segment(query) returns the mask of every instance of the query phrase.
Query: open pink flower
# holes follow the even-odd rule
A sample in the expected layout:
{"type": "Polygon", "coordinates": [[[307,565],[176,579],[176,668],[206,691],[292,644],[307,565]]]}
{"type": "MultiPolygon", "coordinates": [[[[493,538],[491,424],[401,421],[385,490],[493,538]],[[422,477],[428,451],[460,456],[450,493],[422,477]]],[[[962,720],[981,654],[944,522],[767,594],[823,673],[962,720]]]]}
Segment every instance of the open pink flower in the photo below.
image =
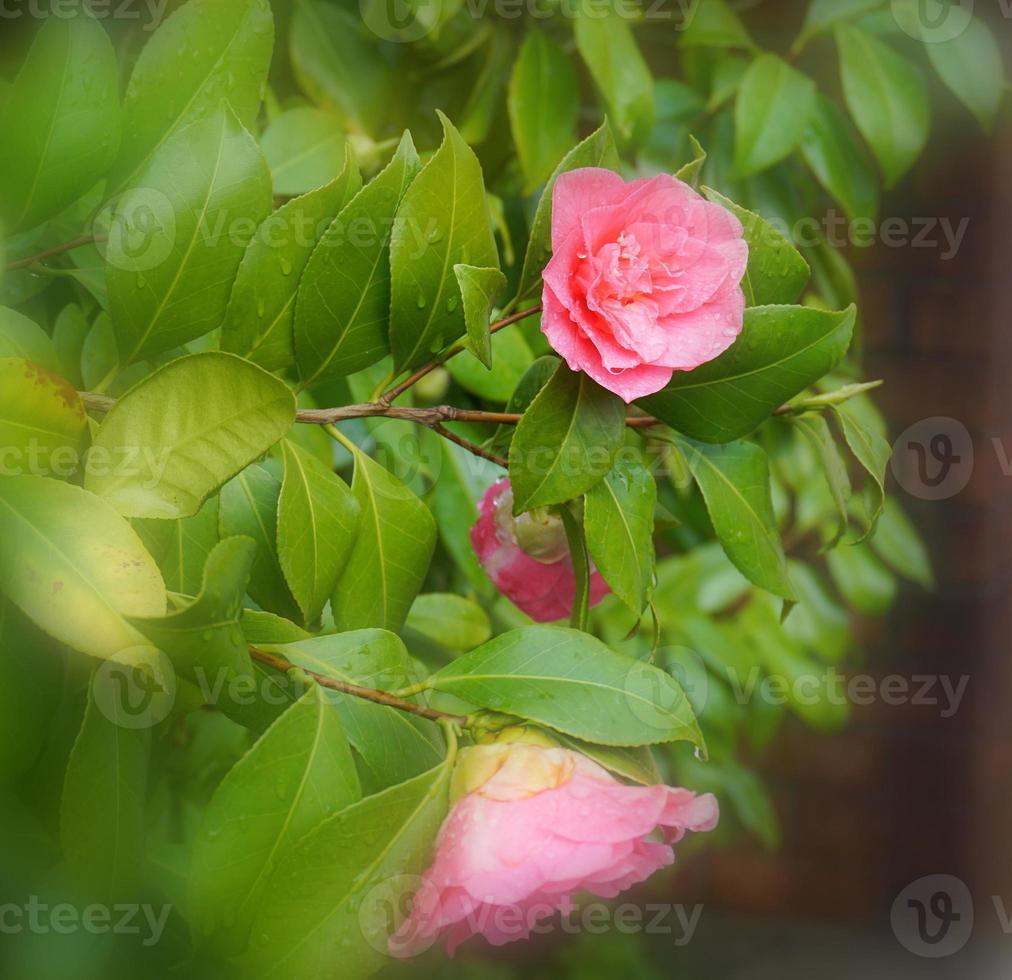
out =
{"type": "Polygon", "coordinates": [[[705,200],[686,184],[666,174],[627,183],[617,174],[605,169],[585,168],[561,174],[555,182],[552,201],[552,257],[544,271],[542,328],[550,343],[574,371],[582,371],[627,402],[657,392],[669,382],[674,371],[690,370],[724,353],[742,330],[745,301],[740,284],[749,257],[740,222],[724,208],[705,200]]]}
{"type": "MultiPolygon", "coordinates": [[[[512,517],[513,496],[509,481],[504,479],[491,486],[479,503],[479,519],[471,530],[471,540],[476,556],[498,589],[534,621],[548,622],[570,617],[575,593],[575,578],[565,533],[560,518],[544,510],[512,517]]],[[[596,569],[591,569],[590,604],[594,605],[611,591],[596,569]]]]}
{"type": "Polygon", "coordinates": [[[559,910],[567,912],[577,890],[610,899],[674,861],[672,845],[688,831],[710,831],[718,822],[716,798],[662,785],[631,786],[620,783],[599,765],[575,751],[524,741],[481,745],[463,750],[454,774],[453,807],[438,836],[435,858],[413,900],[411,913],[388,943],[393,956],[413,956],[429,947],[442,933],[450,953],[469,936],[481,933],[493,946],[528,937],[533,927],[559,910]]]}

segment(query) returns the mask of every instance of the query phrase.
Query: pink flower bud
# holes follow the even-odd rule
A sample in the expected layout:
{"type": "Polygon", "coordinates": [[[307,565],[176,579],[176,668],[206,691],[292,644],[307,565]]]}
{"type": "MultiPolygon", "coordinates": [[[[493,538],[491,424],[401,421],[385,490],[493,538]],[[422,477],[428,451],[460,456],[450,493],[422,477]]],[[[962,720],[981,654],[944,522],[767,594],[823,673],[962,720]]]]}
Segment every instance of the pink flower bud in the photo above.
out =
{"type": "MultiPolygon", "coordinates": [[[[575,578],[565,532],[560,518],[544,509],[516,517],[512,516],[513,498],[509,480],[501,480],[489,488],[479,504],[479,519],[471,530],[471,540],[476,556],[498,589],[525,613],[537,622],[548,622],[570,617],[575,593],[575,578]]],[[[611,591],[598,572],[592,568],[590,587],[590,604],[594,605],[611,591]]]]}
{"type": "Polygon", "coordinates": [[[493,946],[528,937],[539,921],[571,908],[572,895],[579,890],[610,899],[674,861],[673,845],[688,831],[709,831],[718,823],[718,806],[714,796],[662,785],[632,786],[621,783],[599,765],[575,751],[556,746],[544,736],[511,730],[520,741],[503,741],[462,749],[453,776],[452,808],[437,838],[435,858],[414,898],[410,914],[388,943],[393,956],[412,956],[427,949],[442,934],[451,954],[460,943],[480,932],[493,946]]]}

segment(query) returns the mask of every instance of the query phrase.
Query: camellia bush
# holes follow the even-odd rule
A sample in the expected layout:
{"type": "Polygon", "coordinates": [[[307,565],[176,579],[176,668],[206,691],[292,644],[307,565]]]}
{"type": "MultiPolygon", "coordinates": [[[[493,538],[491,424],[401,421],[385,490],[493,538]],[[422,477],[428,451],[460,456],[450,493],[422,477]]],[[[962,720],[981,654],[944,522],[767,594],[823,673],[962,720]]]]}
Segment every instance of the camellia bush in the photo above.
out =
{"type": "Polygon", "coordinates": [[[859,656],[851,621],[887,610],[902,577],[929,587],[932,575],[916,532],[884,491],[890,446],[860,365],[856,280],[820,215],[840,215],[854,239],[873,237],[881,191],[904,178],[928,141],[932,99],[957,99],[988,127],[1005,85],[995,41],[979,19],[943,33],[919,3],[825,0],[798,5],[796,37],[764,49],[747,21],[721,0],[651,7],[594,0],[509,4],[190,0],[166,5],[55,4],[4,27],[0,178],[5,270],[0,288],[0,728],[6,927],[66,905],[78,929],[25,928],[8,967],[34,977],[174,968],[212,977],[358,978],[439,945],[520,940],[583,892],[610,899],[673,861],[672,844],[709,848],[742,833],[775,847],[779,825],[754,762],[790,714],[818,733],[847,723],[839,673],[859,656]]]}

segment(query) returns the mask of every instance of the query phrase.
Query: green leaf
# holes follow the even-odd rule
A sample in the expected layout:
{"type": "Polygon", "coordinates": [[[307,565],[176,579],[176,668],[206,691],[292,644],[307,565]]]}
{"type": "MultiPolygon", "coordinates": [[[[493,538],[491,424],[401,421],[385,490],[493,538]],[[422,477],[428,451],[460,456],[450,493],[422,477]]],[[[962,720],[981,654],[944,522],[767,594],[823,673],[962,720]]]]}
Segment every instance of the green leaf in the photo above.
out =
{"type": "Polygon", "coordinates": [[[860,612],[870,616],[881,616],[889,610],[895,600],[898,588],[896,578],[882,563],[866,542],[845,545],[827,553],[825,557],[831,577],[847,604],[860,612]]]}
{"type": "Polygon", "coordinates": [[[194,516],[177,520],[135,520],[134,526],[145,546],[160,568],[168,591],[192,596],[199,592],[202,584],[205,562],[219,540],[219,500],[212,496],[194,516]]]}
{"type": "Polygon", "coordinates": [[[664,781],[658,769],[650,748],[645,746],[629,748],[597,745],[583,740],[560,736],[563,745],[587,756],[607,769],[625,779],[644,785],[655,785],[664,781]]]}
{"type": "Polygon", "coordinates": [[[924,543],[913,524],[895,500],[887,498],[874,534],[870,539],[871,547],[880,558],[904,577],[919,584],[926,589],[932,589],[935,584],[930,558],[924,543]]]}
{"type": "Polygon", "coordinates": [[[565,533],[566,540],[574,575],[574,586],[570,619],[570,625],[575,629],[589,633],[590,565],[582,520],[567,506],[559,508],[559,514],[565,533]]]}
{"type": "Polygon", "coordinates": [[[115,51],[101,24],[83,11],[69,16],[63,15],[45,17],[25,60],[0,109],[0,132],[5,133],[5,146],[0,162],[0,212],[8,233],[30,228],[59,213],[91,188],[113,164],[118,151],[122,123],[115,51]]]}
{"type": "Polygon", "coordinates": [[[360,505],[344,481],[315,458],[289,441],[282,442],[285,470],[278,511],[277,526],[278,556],[287,582],[302,611],[305,622],[311,624],[317,621],[348,559],[359,527],[360,505]]]}
{"type": "Polygon", "coordinates": [[[850,344],[856,313],[854,306],[840,312],[828,312],[810,308],[769,306],[746,309],[743,332],[733,346],[721,356],[691,372],[677,373],[664,391],[639,401],[641,406],[687,436],[707,442],[727,442],[748,434],[777,408],[823,376],[840,361],[850,344]]]}
{"type": "Polygon", "coordinates": [[[406,622],[406,627],[420,634],[429,640],[449,650],[467,651],[485,642],[491,637],[492,632],[488,617],[484,610],[472,600],[452,593],[428,593],[417,597],[410,610],[406,622]]]}
{"type": "Polygon", "coordinates": [[[847,468],[825,419],[822,415],[814,413],[807,413],[791,417],[790,421],[804,437],[813,451],[825,475],[828,487],[840,519],[839,531],[830,543],[835,545],[846,529],[848,522],[848,503],[851,492],[851,486],[847,468]]]}
{"type": "Polygon", "coordinates": [[[90,896],[116,902],[135,895],[145,858],[145,806],[150,747],[150,728],[123,724],[117,709],[123,694],[115,674],[99,671],[92,678],[85,715],[67,764],[60,806],[60,839],[68,870],[86,887],[90,896]]]}
{"type": "Polygon", "coordinates": [[[335,115],[317,108],[302,106],[283,112],[273,120],[264,132],[261,141],[262,150],[271,170],[274,195],[301,195],[330,183],[341,173],[346,161],[346,142],[340,121],[335,115]]]}
{"type": "Polygon", "coordinates": [[[244,537],[232,537],[216,543],[205,562],[199,595],[183,606],[161,617],[129,617],[130,622],[148,641],[169,658],[177,672],[186,678],[212,687],[218,682],[252,676],[246,643],[239,626],[239,617],[254,555],[254,541],[244,537]]]}
{"type": "Polygon", "coordinates": [[[699,178],[707,159],[707,153],[695,137],[690,134],[689,141],[694,155],[692,159],[677,170],[674,176],[678,179],[690,184],[694,187],[698,187],[699,178]]]}
{"type": "Polygon", "coordinates": [[[258,464],[252,464],[223,486],[220,496],[220,531],[222,536],[245,535],[256,542],[256,550],[247,591],[257,604],[288,619],[301,619],[301,612],[287,585],[277,552],[277,513],[282,481],[265,467],[258,464]]]}
{"type": "Polygon", "coordinates": [[[401,481],[363,453],[356,452],[352,491],[361,509],[360,529],[344,572],[338,581],[332,600],[333,617],[338,628],[343,630],[376,627],[397,631],[402,627],[409,609],[423,582],[433,553],[436,534],[435,523],[427,508],[401,481]]]}
{"type": "Polygon", "coordinates": [[[517,297],[524,297],[530,294],[541,278],[542,271],[552,255],[551,232],[551,219],[552,197],[555,181],[562,173],[586,167],[599,167],[615,170],[619,170],[620,162],[609,125],[607,121],[568,153],[553,173],[542,193],[531,226],[528,244],[517,289],[517,297]]]}
{"type": "MultiPolygon", "coordinates": [[[[515,414],[523,414],[537,395],[548,383],[558,367],[559,361],[556,356],[545,355],[534,360],[517,381],[507,404],[506,411],[515,414]]],[[[498,428],[490,446],[495,452],[508,450],[515,432],[515,425],[503,425],[498,428]]]]}
{"type": "Polygon", "coordinates": [[[288,39],[293,71],[300,86],[316,102],[338,113],[349,129],[368,132],[383,120],[392,96],[392,73],[379,50],[377,39],[357,9],[353,11],[336,4],[319,0],[299,0],[295,7],[288,39]]]}
{"type": "Polygon", "coordinates": [[[786,559],[776,526],[771,497],[768,459],[763,449],[754,443],[736,442],[716,446],[678,438],[689,466],[702,493],[717,536],[729,559],[753,583],[780,597],[794,601],[797,597],[789,578],[786,559]]]}
{"type": "Polygon", "coordinates": [[[208,805],[193,849],[188,901],[189,919],[197,936],[206,937],[217,933],[215,945],[224,952],[240,953],[246,948],[254,919],[274,903],[268,887],[274,868],[288,860],[298,840],[331,814],[359,800],[361,793],[353,759],[338,715],[319,686],[315,684],[273,723],[244,757],[226,774],[208,805]]]}
{"type": "Polygon", "coordinates": [[[563,50],[545,33],[532,26],[527,33],[514,64],[508,91],[507,101],[511,130],[525,181],[524,193],[528,194],[547,180],[575,139],[579,104],[577,79],[573,66],[563,50]]]}
{"type": "Polygon", "coordinates": [[[319,241],[324,237],[324,230],[361,186],[361,180],[348,150],[343,169],[329,184],[289,202],[266,218],[247,247],[237,273],[222,328],[221,349],[242,355],[272,372],[284,371],[295,363],[294,327],[296,315],[296,298],[300,293],[303,274],[319,241]]]}
{"type": "Polygon", "coordinates": [[[574,499],[592,488],[610,470],[623,443],[625,406],[621,399],[597,385],[586,374],[573,372],[561,363],[549,383],[538,393],[518,424],[510,449],[510,478],[513,488],[515,513],[574,499]]]}
{"type": "Polygon", "coordinates": [[[22,358],[55,372],[60,370],[59,358],[50,336],[30,318],[12,309],[0,306],[0,357],[22,358]]]}
{"type": "Polygon", "coordinates": [[[255,142],[229,109],[182,128],[161,145],[137,183],[113,204],[106,255],[110,308],[122,365],[172,349],[202,336],[220,325],[248,238],[236,233],[244,222],[254,228],[268,213],[271,205],[269,172],[255,142]]]}
{"type": "Polygon", "coordinates": [[[875,218],[878,210],[878,179],[872,165],[858,147],[857,141],[844,116],[831,101],[820,95],[801,144],[805,160],[822,185],[841,205],[851,219],[875,218]]]}
{"type": "Polygon", "coordinates": [[[738,175],[744,177],[768,168],[788,156],[798,144],[806,128],[814,106],[815,84],[777,56],[766,53],[756,58],[746,72],[739,86],[735,106],[735,144],[734,167],[738,175]]]}
{"type": "Polygon", "coordinates": [[[77,387],[82,387],[82,380],[80,370],[81,355],[86,337],[91,328],[91,324],[78,303],[68,303],[60,312],[54,321],[52,333],[52,343],[59,359],[60,375],[77,387]]]}
{"type": "Polygon", "coordinates": [[[0,476],[0,539],[5,543],[0,553],[0,589],[47,633],[77,650],[99,657],[109,657],[124,649],[145,644],[143,638],[127,621],[128,616],[156,616],[164,613],[167,598],[160,572],[131,527],[108,503],[76,486],[35,476],[0,476]]]}
{"type": "Polygon", "coordinates": [[[653,476],[640,462],[620,456],[612,470],[585,495],[584,524],[589,554],[600,573],[618,597],[637,615],[642,612],[653,590],[654,550],[653,538],[656,486],[653,476]]]}
{"type": "Polygon", "coordinates": [[[752,49],[754,45],[743,23],[723,0],[697,0],[686,16],[684,27],[679,36],[679,44],[685,47],[726,47],[752,49]]]}
{"type": "MultiPolygon", "coordinates": [[[[363,784],[370,793],[414,777],[430,769],[442,759],[445,748],[439,730],[434,723],[398,710],[334,691],[328,691],[328,698],[340,714],[347,737],[358,755],[363,784]]],[[[321,636],[271,648],[299,666],[337,680],[386,691],[395,691],[419,680],[404,645],[398,636],[383,630],[368,629],[321,636]]]]}
{"type": "Polygon", "coordinates": [[[851,406],[845,404],[831,407],[840,424],[847,444],[870,478],[865,484],[863,495],[865,508],[864,518],[867,529],[866,536],[873,532],[884,504],[886,471],[892,452],[891,444],[884,436],[864,422],[851,406]]]}
{"type": "MultiPolygon", "coordinates": [[[[929,60],[943,82],[962,103],[973,113],[985,130],[993,127],[1006,91],[1006,79],[1001,49],[987,24],[980,17],[972,17],[964,30],[952,38],[934,39],[924,44],[929,60]]],[[[943,10],[943,5],[939,4],[931,5],[943,10]]]]}
{"type": "MultiPolygon", "coordinates": [[[[218,112],[223,101],[229,105],[243,126],[251,128],[257,117],[274,43],[273,18],[267,0],[190,0],[168,17],[148,39],[134,66],[124,101],[125,124],[123,142],[113,187],[135,183],[174,134],[189,124],[218,112]]],[[[167,193],[166,181],[148,180],[147,185],[167,193]]]]}
{"type": "Polygon", "coordinates": [[[391,278],[390,342],[397,371],[413,367],[425,361],[467,330],[453,265],[460,264],[497,268],[499,264],[490,221],[480,163],[448,119],[440,113],[444,134],[443,143],[408,188],[399,205],[390,248],[391,278]]]}
{"type": "MultiPolygon", "coordinates": [[[[507,329],[490,335],[490,358],[495,368],[491,370],[475,355],[463,353],[446,362],[445,368],[456,383],[484,400],[505,403],[512,395],[524,374],[535,360],[523,332],[507,329]]],[[[487,318],[485,331],[488,332],[487,318]]]]}
{"type": "Polygon", "coordinates": [[[486,368],[492,369],[492,339],[489,329],[492,308],[505,289],[507,280],[504,274],[497,268],[481,268],[457,263],[453,269],[461,295],[467,332],[466,346],[486,368]]]}
{"type": "Polygon", "coordinates": [[[532,626],[510,631],[455,660],[428,679],[429,686],[485,708],[525,718],[574,737],[612,746],[636,746],[685,739],[702,747],[702,738],[685,694],[674,679],[653,665],[617,654],[594,637],[580,631],[555,627],[532,626]]]}
{"type": "Polygon", "coordinates": [[[180,518],[195,514],[207,497],[277,442],[294,422],[295,398],[285,384],[258,367],[227,353],[210,352],[182,357],[159,369],[123,396],[107,414],[95,437],[85,482],[87,488],[110,501],[126,517],[180,518]],[[91,466],[97,459],[119,463],[123,465],[91,466]]]}
{"type": "Polygon", "coordinates": [[[585,0],[575,12],[575,37],[578,50],[604,100],[608,116],[624,141],[647,136],[653,122],[653,76],[638,47],[626,16],[616,8],[594,4],[592,0],[585,0]]]}
{"type": "Polygon", "coordinates": [[[800,35],[792,50],[798,50],[814,37],[825,32],[840,22],[846,20],[853,20],[877,8],[884,6],[886,0],[810,0],[804,24],[800,35]]]}
{"type": "Polygon", "coordinates": [[[303,386],[307,387],[330,378],[354,373],[380,360],[389,350],[390,271],[389,258],[390,234],[398,205],[418,171],[418,158],[409,134],[405,133],[391,162],[342,209],[313,252],[299,288],[295,314],[295,339],[296,357],[303,386]]]}
{"type": "Polygon", "coordinates": [[[835,29],[845,101],[860,131],[870,146],[882,169],[887,187],[893,186],[909,169],[919,156],[927,141],[930,127],[930,109],[922,73],[913,65],[880,40],[854,27],[843,24],[835,29]]]}
{"type": "Polygon", "coordinates": [[[0,446],[4,447],[0,461],[0,472],[9,475],[24,473],[61,478],[69,478],[78,467],[87,440],[87,418],[83,404],[75,390],[68,382],[40,366],[20,358],[0,357],[0,446]]]}
{"type": "Polygon", "coordinates": [[[401,910],[407,907],[406,887],[417,887],[418,877],[428,864],[430,850],[448,807],[449,766],[444,765],[354,804],[324,820],[298,842],[268,883],[271,900],[255,921],[251,934],[256,938],[246,965],[256,977],[308,980],[325,980],[339,963],[341,976],[349,980],[368,977],[387,961],[386,942],[392,930],[388,918],[391,909],[401,910]]]}
{"type": "Polygon", "coordinates": [[[791,242],[761,216],[738,205],[711,188],[703,187],[703,193],[711,201],[719,204],[736,216],[742,224],[744,237],[749,247],[748,265],[742,284],[749,306],[790,304],[798,300],[811,276],[808,264],[791,242]]]}

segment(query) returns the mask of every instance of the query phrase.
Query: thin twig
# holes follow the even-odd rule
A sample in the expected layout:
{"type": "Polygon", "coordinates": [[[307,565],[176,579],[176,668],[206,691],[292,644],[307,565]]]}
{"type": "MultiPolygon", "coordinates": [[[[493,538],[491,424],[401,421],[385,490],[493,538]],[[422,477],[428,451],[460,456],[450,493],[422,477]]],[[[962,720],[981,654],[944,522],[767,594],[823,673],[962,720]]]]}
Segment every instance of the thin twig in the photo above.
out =
{"type": "MultiPolygon", "coordinates": [[[[384,404],[390,403],[432,371],[441,366],[448,360],[463,352],[467,349],[464,345],[457,345],[449,350],[444,354],[431,360],[416,370],[407,378],[380,396],[379,401],[384,404]]],[[[530,316],[540,314],[542,310],[541,305],[536,305],[506,317],[490,325],[489,329],[490,335],[530,316]]]]}
{"type": "Polygon", "coordinates": [[[252,658],[280,672],[285,672],[294,668],[302,671],[323,687],[435,721],[448,720],[460,725],[466,725],[468,718],[425,707],[380,690],[369,688],[343,681],[302,668],[280,657],[254,647],[250,645],[249,652],[252,658]]]}
{"type": "Polygon", "coordinates": [[[444,438],[463,448],[474,455],[478,456],[498,465],[505,469],[508,468],[508,461],[504,458],[493,453],[475,444],[451,431],[441,424],[431,425],[432,430],[444,438]]]}
{"type": "Polygon", "coordinates": [[[68,242],[63,243],[29,257],[7,263],[4,267],[6,271],[11,271],[30,267],[49,258],[62,254],[66,252],[95,242],[100,240],[90,233],[68,242]]]}

